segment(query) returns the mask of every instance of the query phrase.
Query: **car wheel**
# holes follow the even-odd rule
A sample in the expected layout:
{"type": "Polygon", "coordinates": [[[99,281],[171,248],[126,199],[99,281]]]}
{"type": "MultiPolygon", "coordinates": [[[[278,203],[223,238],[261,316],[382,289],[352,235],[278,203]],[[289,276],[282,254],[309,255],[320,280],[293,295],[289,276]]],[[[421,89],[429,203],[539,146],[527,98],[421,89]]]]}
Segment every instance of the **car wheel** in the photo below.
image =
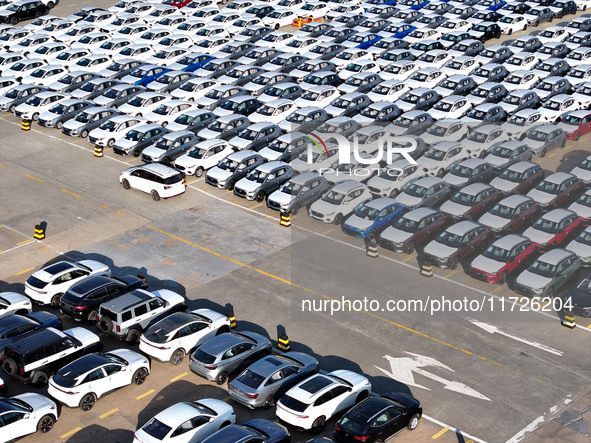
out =
{"type": "Polygon", "coordinates": [[[54,417],[50,415],[44,415],[39,421],[37,425],[37,431],[41,433],[47,433],[53,428],[55,421],[54,417]]]}
{"type": "Polygon", "coordinates": [[[437,173],[437,177],[441,178],[442,177],[444,176],[445,172],[445,170],[444,169],[440,169],[437,173]]]}
{"type": "Polygon", "coordinates": [[[221,385],[222,385],[226,382],[228,375],[226,372],[222,372],[218,374],[215,380],[216,384],[221,385]]]}
{"type": "Polygon", "coordinates": [[[130,344],[136,344],[139,340],[140,336],[140,332],[136,329],[133,329],[129,330],[126,338],[126,342],[130,344]]]}
{"type": "Polygon", "coordinates": [[[454,257],[451,261],[450,265],[450,269],[453,270],[457,269],[459,264],[459,260],[458,257],[454,257]]]}
{"type": "Polygon", "coordinates": [[[5,372],[9,375],[11,376],[15,376],[18,372],[18,368],[16,363],[14,359],[10,358],[6,358],[2,366],[4,371],[5,372]]]}
{"type": "Polygon", "coordinates": [[[107,142],[107,146],[110,148],[112,148],[114,146],[115,140],[113,139],[109,139],[107,142]]]}
{"type": "Polygon", "coordinates": [[[275,400],[273,395],[269,395],[265,400],[262,407],[265,409],[269,409],[275,406],[275,400]]]}
{"type": "Polygon", "coordinates": [[[369,392],[364,390],[357,395],[355,402],[357,404],[359,403],[369,396],[369,392]]]}
{"type": "Polygon", "coordinates": [[[55,125],[55,128],[59,130],[62,129],[63,126],[63,122],[61,121],[57,121],[55,125]]]}
{"type": "Polygon", "coordinates": [[[141,152],[139,149],[135,149],[133,152],[133,156],[135,157],[139,157],[139,156],[141,152]]]}
{"type": "Polygon", "coordinates": [[[164,121],[166,122],[162,122],[161,125],[164,129],[168,124],[168,122],[164,121]]]}
{"type": "Polygon", "coordinates": [[[410,430],[415,430],[419,424],[420,418],[419,414],[414,414],[411,418],[408,424],[407,428],[410,430]]]}
{"type": "Polygon", "coordinates": [[[390,197],[393,198],[397,196],[398,192],[398,190],[397,189],[393,189],[390,193],[390,197]]]}
{"type": "Polygon", "coordinates": [[[405,252],[410,255],[411,254],[414,252],[415,248],[415,243],[411,241],[411,242],[408,243],[406,247],[405,252]]]}
{"type": "Polygon", "coordinates": [[[153,190],[150,194],[152,198],[154,201],[158,201],[160,200],[160,196],[158,192],[155,190],[153,190]]]}
{"type": "Polygon", "coordinates": [[[10,24],[15,25],[19,24],[18,23],[18,18],[16,17],[12,17],[10,20],[10,24]]]}
{"type": "Polygon", "coordinates": [[[524,31],[528,30],[527,29],[527,25],[524,25],[523,30],[524,31]]]}
{"type": "Polygon", "coordinates": [[[486,151],[487,150],[483,151],[479,154],[479,158],[481,158],[481,159],[486,157],[487,153],[486,151]]]}
{"type": "Polygon", "coordinates": [[[50,304],[52,308],[57,309],[59,306],[59,302],[61,298],[63,295],[63,293],[57,293],[59,294],[55,294],[52,298],[50,304]]]}
{"type": "Polygon", "coordinates": [[[42,387],[47,384],[49,377],[49,375],[44,371],[38,371],[40,372],[36,372],[32,379],[32,383],[35,387],[39,388],[42,387]]]}
{"type": "Polygon", "coordinates": [[[133,383],[137,385],[141,385],[145,382],[148,375],[148,371],[144,368],[140,368],[134,373],[133,378],[133,383]]]}
{"type": "Polygon", "coordinates": [[[256,201],[260,203],[261,202],[264,200],[265,196],[264,192],[260,192],[256,194],[255,199],[256,201]]]}
{"type": "Polygon", "coordinates": [[[96,402],[96,398],[94,394],[90,393],[84,395],[81,400],[79,406],[80,409],[86,412],[91,410],[94,406],[96,402]]]}
{"type": "Polygon", "coordinates": [[[96,323],[98,315],[98,310],[94,309],[90,311],[87,316],[87,321],[91,323],[96,323]]]}
{"type": "Polygon", "coordinates": [[[297,215],[297,212],[298,214],[300,208],[298,204],[294,204],[291,209],[291,215],[297,215]]]}
{"type": "Polygon", "coordinates": [[[204,172],[204,169],[202,167],[198,167],[195,171],[195,176],[198,177],[202,177],[204,172]]]}
{"type": "Polygon", "coordinates": [[[577,133],[575,137],[575,141],[579,141],[580,137],[580,133],[577,133]]]}
{"type": "Polygon", "coordinates": [[[230,332],[230,328],[227,326],[222,326],[217,330],[216,335],[219,335],[223,333],[230,332]]]}
{"type": "Polygon", "coordinates": [[[544,295],[544,298],[553,298],[554,296],[554,288],[552,287],[550,287],[546,292],[544,295]]]}
{"type": "Polygon", "coordinates": [[[506,283],[507,279],[507,272],[503,272],[500,276],[498,282],[498,284],[502,286],[503,285],[506,283]]]}
{"type": "Polygon", "coordinates": [[[32,120],[35,121],[37,121],[39,116],[39,113],[34,113],[32,116],[32,120]]]}
{"type": "Polygon", "coordinates": [[[341,225],[343,221],[343,217],[342,214],[337,214],[334,219],[334,224],[337,225],[341,225]]]}
{"type": "Polygon", "coordinates": [[[235,180],[230,180],[227,184],[227,190],[232,191],[234,188],[235,182],[236,184],[235,180]]]}
{"type": "Polygon", "coordinates": [[[542,158],[544,158],[545,157],[547,152],[546,148],[545,148],[540,152],[539,156],[542,158]]]}
{"type": "Polygon", "coordinates": [[[130,184],[128,180],[126,179],[122,179],[122,182],[121,182],[124,189],[130,189],[130,184]]]}
{"type": "Polygon", "coordinates": [[[561,143],[560,148],[564,148],[566,144],[566,140],[563,140],[561,143]]]}
{"type": "Polygon", "coordinates": [[[184,357],[185,353],[182,349],[176,349],[171,356],[170,361],[170,363],[176,366],[178,366],[182,361],[184,357]]]}
{"type": "Polygon", "coordinates": [[[82,138],[86,138],[88,135],[88,130],[84,129],[80,134],[81,139],[82,138]]]}
{"type": "Polygon", "coordinates": [[[14,113],[15,109],[16,109],[16,105],[11,105],[9,108],[9,112],[14,113]]]}
{"type": "Polygon", "coordinates": [[[313,435],[317,435],[321,433],[324,427],[325,423],[325,417],[323,416],[319,416],[313,423],[311,428],[311,432],[313,435]]]}
{"type": "Polygon", "coordinates": [[[138,117],[143,117],[142,113],[139,113],[135,115],[138,117]]]}
{"type": "Polygon", "coordinates": [[[111,332],[113,328],[113,323],[111,319],[107,317],[102,317],[99,323],[98,324],[98,328],[102,331],[106,333],[111,332]]]}
{"type": "Polygon", "coordinates": [[[278,23],[276,24],[274,29],[277,30],[281,27],[280,26],[278,23]]]}
{"type": "Polygon", "coordinates": [[[512,29],[509,29],[509,32],[508,30],[507,35],[511,35],[512,33],[512,29]]]}

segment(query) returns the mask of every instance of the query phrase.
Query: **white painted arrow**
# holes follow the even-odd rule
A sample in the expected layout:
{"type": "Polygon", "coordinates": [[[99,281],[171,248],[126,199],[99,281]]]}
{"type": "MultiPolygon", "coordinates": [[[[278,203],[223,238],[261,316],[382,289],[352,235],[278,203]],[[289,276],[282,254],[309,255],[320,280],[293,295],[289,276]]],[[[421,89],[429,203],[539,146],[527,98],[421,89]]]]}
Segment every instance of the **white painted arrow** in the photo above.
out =
{"type": "Polygon", "coordinates": [[[413,372],[435,381],[441,383],[445,389],[484,400],[491,401],[490,399],[464,384],[456,381],[451,381],[422,369],[424,367],[434,367],[447,370],[455,373],[455,371],[442,363],[430,357],[407,352],[413,358],[407,357],[395,358],[388,355],[384,356],[390,363],[391,370],[389,371],[374,365],[376,368],[392,378],[404,384],[428,390],[432,390],[415,382],[413,372]]]}
{"type": "Polygon", "coordinates": [[[539,343],[537,342],[529,341],[509,333],[502,331],[497,327],[489,324],[472,319],[466,319],[471,323],[476,326],[492,334],[496,333],[507,337],[520,342],[537,348],[553,354],[555,355],[562,356],[563,352],[539,343]]]}

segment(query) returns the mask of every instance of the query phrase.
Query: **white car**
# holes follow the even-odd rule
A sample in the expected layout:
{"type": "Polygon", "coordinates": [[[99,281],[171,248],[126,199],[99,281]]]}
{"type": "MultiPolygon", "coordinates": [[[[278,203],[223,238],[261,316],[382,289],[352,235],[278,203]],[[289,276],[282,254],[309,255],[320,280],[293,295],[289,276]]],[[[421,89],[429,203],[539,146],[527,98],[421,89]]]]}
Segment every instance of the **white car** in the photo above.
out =
{"type": "Polygon", "coordinates": [[[181,66],[178,68],[173,68],[172,65],[176,65],[176,62],[188,53],[188,49],[178,48],[174,48],[161,49],[156,52],[153,56],[148,57],[145,61],[148,64],[153,64],[166,66],[172,69],[180,69],[185,66],[181,66]]]}
{"type": "Polygon", "coordinates": [[[270,47],[280,49],[284,46],[295,37],[292,32],[280,31],[276,31],[267,35],[263,38],[257,42],[257,46],[270,47]]]}
{"type": "Polygon", "coordinates": [[[565,59],[571,67],[575,67],[583,65],[589,66],[588,65],[591,61],[591,48],[587,47],[578,47],[570,52],[565,59]]]}
{"type": "Polygon", "coordinates": [[[112,62],[111,58],[105,54],[100,54],[92,55],[92,54],[83,57],[76,61],[76,63],[71,66],[71,70],[84,70],[92,72],[97,72],[107,68],[112,62]]]}
{"type": "Polygon", "coordinates": [[[335,99],[340,96],[340,92],[336,87],[328,85],[317,85],[319,86],[314,86],[308,89],[299,97],[294,100],[295,104],[298,108],[302,108],[311,106],[316,107],[324,108],[330,104],[335,99]]]}
{"type": "Polygon", "coordinates": [[[164,127],[169,123],[172,122],[185,111],[195,108],[195,105],[188,101],[176,99],[172,99],[163,102],[152,111],[145,114],[145,118],[151,123],[159,124],[164,127]]]}
{"type": "Polygon", "coordinates": [[[145,92],[135,96],[128,103],[119,106],[118,110],[123,113],[134,115],[140,117],[147,115],[163,103],[164,100],[172,99],[172,95],[154,92],[145,92]]]}
{"type": "Polygon", "coordinates": [[[568,31],[569,28],[560,25],[558,26],[552,26],[548,27],[540,32],[535,36],[541,41],[543,45],[552,42],[561,42],[567,39],[571,32],[568,31]]]}
{"type": "Polygon", "coordinates": [[[206,341],[215,336],[230,330],[230,321],[227,316],[208,309],[199,309],[188,312],[176,312],[153,324],[140,337],[139,349],[151,357],[163,362],[168,362],[178,366],[182,361],[184,356],[206,341]]]}
{"type": "Polygon", "coordinates": [[[0,96],[4,96],[3,95],[14,87],[20,84],[17,80],[12,77],[0,77],[0,96]]]}
{"type": "Polygon", "coordinates": [[[456,95],[451,95],[444,98],[433,106],[428,112],[434,120],[449,119],[459,119],[462,117],[472,109],[472,104],[470,100],[465,97],[456,95]]]}
{"type": "Polygon", "coordinates": [[[279,49],[283,50],[290,53],[303,55],[302,54],[308,51],[318,43],[318,39],[304,35],[302,36],[297,36],[284,45],[282,45],[279,49]]]}
{"type": "Polygon", "coordinates": [[[0,292],[0,318],[1,318],[15,314],[19,314],[22,315],[30,313],[32,310],[32,304],[30,299],[24,295],[13,292],[0,292]]]}
{"type": "Polygon", "coordinates": [[[424,68],[416,71],[411,75],[407,81],[407,83],[411,89],[422,88],[433,88],[443,79],[447,77],[441,68],[428,67],[430,68],[424,68]]]}
{"type": "Polygon", "coordinates": [[[88,139],[90,143],[96,146],[108,147],[112,147],[119,138],[124,136],[132,127],[148,123],[146,119],[142,117],[131,116],[127,115],[120,115],[112,118],[103,123],[89,133],[88,139]]]}
{"type": "Polygon", "coordinates": [[[69,95],[63,93],[50,91],[44,91],[31,97],[16,107],[14,112],[14,116],[23,120],[37,121],[40,114],[48,110],[60,101],[69,98],[69,95]]]}
{"type": "Polygon", "coordinates": [[[82,260],[77,262],[61,261],[49,265],[32,274],[25,283],[25,294],[38,304],[43,305],[51,304],[52,307],[57,307],[61,297],[71,286],[84,280],[91,276],[99,275],[110,276],[111,272],[110,268],[106,265],[100,262],[93,260],[82,260]]]}
{"type": "Polygon", "coordinates": [[[70,44],[75,41],[88,34],[93,33],[98,31],[97,27],[89,23],[84,22],[80,22],[71,27],[64,31],[59,32],[55,36],[56,40],[64,42],[70,44]]]}
{"type": "Polygon", "coordinates": [[[591,183],[591,155],[585,159],[570,172],[574,175],[586,184],[591,183]]]}
{"type": "Polygon", "coordinates": [[[134,433],[133,443],[186,443],[199,442],[221,429],[236,422],[235,412],[229,404],[221,400],[208,398],[178,403],[165,409],[152,418],[134,433]]]}
{"type": "Polygon", "coordinates": [[[277,8],[271,12],[265,17],[263,17],[262,21],[263,25],[268,26],[276,30],[282,27],[287,26],[291,26],[294,20],[298,18],[298,15],[293,11],[287,8],[277,8]]]}
{"type": "Polygon", "coordinates": [[[248,117],[251,123],[263,123],[268,122],[277,124],[284,120],[289,115],[298,108],[292,100],[279,98],[265,103],[258,108],[257,111],[252,114],[248,117]]]}
{"type": "Polygon", "coordinates": [[[185,177],[181,173],[174,169],[159,163],[152,163],[141,166],[129,168],[121,173],[119,180],[124,189],[128,189],[133,188],[149,194],[154,201],[158,201],[162,198],[166,199],[182,195],[186,190],[186,182],[185,177]]]}
{"type": "Polygon", "coordinates": [[[534,72],[530,70],[519,70],[510,74],[502,83],[509,92],[514,91],[520,89],[531,89],[537,84],[540,79],[540,76],[534,72]]]}
{"type": "Polygon", "coordinates": [[[65,405],[72,408],[79,408],[86,412],[93,408],[97,399],[119,388],[132,384],[140,385],[144,383],[150,372],[150,363],[147,357],[129,349],[118,349],[104,353],[90,354],[83,356],[60,369],[48,381],[48,394],[65,405]]]}
{"type": "Polygon", "coordinates": [[[320,433],[324,426],[325,422],[336,414],[353,406],[369,396],[371,389],[371,385],[368,379],[364,376],[348,370],[338,370],[325,374],[315,374],[287,391],[285,395],[277,402],[276,413],[277,417],[283,421],[301,429],[310,430],[315,433],[320,433]]]}
{"type": "Polygon", "coordinates": [[[217,165],[221,160],[234,151],[233,148],[226,140],[215,139],[205,140],[199,143],[188,152],[175,160],[175,168],[187,175],[194,175],[200,178],[205,171],[217,165]]]}
{"type": "Polygon", "coordinates": [[[511,35],[512,33],[520,31],[525,31],[528,26],[528,22],[526,18],[522,15],[518,14],[507,14],[499,19],[498,24],[503,34],[511,35]]]}
{"type": "Polygon", "coordinates": [[[367,183],[367,185],[372,195],[383,197],[395,197],[406,184],[425,175],[424,171],[417,165],[410,164],[406,159],[395,160],[392,164],[387,165],[377,176],[371,178],[367,183]]]}
{"type": "Polygon", "coordinates": [[[527,52],[523,52],[519,53],[516,53],[506,60],[503,64],[509,72],[533,70],[540,60],[538,56],[534,54],[527,52]]]}
{"type": "Polygon", "coordinates": [[[410,75],[420,68],[419,64],[415,61],[409,60],[398,60],[388,65],[380,72],[380,76],[384,81],[393,80],[404,80],[408,79],[410,75]]]}
{"type": "Polygon", "coordinates": [[[508,140],[521,139],[529,128],[533,126],[545,122],[544,116],[539,109],[528,109],[530,108],[521,110],[510,116],[505,124],[503,125],[506,131],[506,136],[508,140]]]}
{"type": "Polygon", "coordinates": [[[591,82],[587,81],[579,85],[576,91],[572,96],[583,106],[588,107],[591,105],[591,82]]]}
{"type": "Polygon", "coordinates": [[[2,437],[3,441],[9,441],[16,440],[24,436],[38,432],[45,434],[50,432],[58,418],[58,412],[56,403],[45,396],[35,393],[25,393],[9,398],[0,398],[0,420],[4,424],[2,427],[2,437]]]}
{"type": "Polygon", "coordinates": [[[93,54],[103,54],[107,55],[111,57],[117,54],[124,48],[130,45],[134,42],[128,38],[113,38],[106,41],[98,48],[93,51],[93,54]]]}
{"type": "Polygon", "coordinates": [[[337,184],[309,207],[308,213],[309,217],[327,223],[341,224],[345,218],[353,212],[357,206],[364,203],[372,198],[371,194],[367,186],[354,180],[347,180],[337,184]]]}
{"type": "Polygon", "coordinates": [[[563,114],[582,109],[582,106],[570,95],[564,94],[560,94],[550,98],[544,102],[543,106],[539,109],[542,113],[546,121],[559,123],[563,114]]]}
{"type": "Polygon", "coordinates": [[[405,41],[407,41],[411,46],[415,43],[419,42],[426,39],[439,39],[443,35],[442,31],[436,29],[422,28],[417,28],[412,32],[405,37],[405,41]]]}
{"type": "Polygon", "coordinates": [[[420,55],[417,60],[418,69],[421,69],[429,67],[435,67],[440,68],[452,58],[451,53],[447,50],[443,50],[435,49],[426,52],[420,55]]]}
{"type": "Polygon", "coordinates": [[[362,60],[357,60],[348,64],[339,72],[339,76],[342,80],[346,80],[355,74],[368,72],[379,73],[381,69],[375,61],[371,60],[360,59],[362,60]]]}
{"type": "Polygon", "coordinates": [[[68,73],[67,69],[61,66],[57,65],[45,65],[39,67],[31,72],[27,75],[22,78],[21,82],[24,84],[33,84],[43,86],[48,86],[54,82],[59,78],[68,73]]]}
{"type": "Polygon", "coordinates": [[[427,152],[421,157],[417,161],[423,170],[423,172],[429,175],[441,177],[452,167],[468,157],[466,150],[462,144],[458,142],[448,141],[443,141],[431,146],[427,152]]]}
{"type": "Polygon", "coordinates": [[[225,25],[226,30],[229,32],[231,36],[235,36],[245,29],[255,26],[263,24],[262,20],[257,17],[242,17],[227,25],[225,25]]]}
{"type": "Polygon", "coordinates": [[[565,246],[565,249],[574,253],[579,257],[583,265],[587,266],[591,265],[591,227],[587,227],[584,231],[581,232],[578,236],[565,246]]]}
{"type": "Polygon", "coordinates": [[[449,76],[458,75],[469,75],[474,69],[481,64],[473,57],[465,56],[459,56],[452,59],[448,61],[443,65],[442,69],[445,74],[449,76]]]}
{"type": "Polygon", "coordinates": [[[111,38],[110,34],[99,32],[93,32],[84,35],[76,41],[71,44],[71,48],[82,48],[88,50],[91,54],[95,50],[99,48],[103,43],[111,38]]]}
{"type": "MultiPolygon", "coordinates": [[[[0,57],[0,75],[9,67],[20,61],[24,60],[25,56],[21,53],[15,52],[4,52],[0,57]]],[[[7,78],[13,78],[12,76],[7,78]]],[[[6,77],[1,77],[4,78],[6,77]]]]}
{"type": "Polygon", "coordinates": [[[204,96],[209,92],[217,87],[222,86],[220,82],[216,80],[207,78],[193,78],[188,81],[175,90],[171,92],[173,98],[187,100],[193,102],[204,96]]]}

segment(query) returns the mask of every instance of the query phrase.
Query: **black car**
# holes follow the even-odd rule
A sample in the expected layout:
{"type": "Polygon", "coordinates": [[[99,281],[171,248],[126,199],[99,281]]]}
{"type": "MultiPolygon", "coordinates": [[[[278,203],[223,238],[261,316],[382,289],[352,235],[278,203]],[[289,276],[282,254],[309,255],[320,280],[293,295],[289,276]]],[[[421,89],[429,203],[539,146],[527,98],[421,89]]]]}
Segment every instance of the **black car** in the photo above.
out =
{"type": "Polygon", "coordinates": [[[422,415],[422,408],[420,402],[411,396],[400,393],[388,393],[381,396],[369,397],[351,409],[336,423],[333,438],[338,441],[355,443],[361,441],[368,443],[385,441],[406,427],[410,430],[415,430],[422,415]]]}
{"type": "Polygon", "coordinates": [[[289,431],[283,425],[264,419],[257,418],[249,421],[243,424],[232,424],[221,429],[201,442],[204,443],[230,443],[241,442],[274,443],[288,443],[291,441],[289,431]]]}
{"type": "Polygon", "coordinates": [[[134,290],[138,288],[145,288],[146,285],[144,281],[136,277],[127,275],[116,277],[98,276],[92,277],[72,286],[60,299],[59,307],[61,312],[65,315],[76,320],[83,320],[91,322],[95,322],[100,304],[118,296],[134,290]]]}
{"type": "Polygon", "coordinates": [[[574,0],[569,0],[565,1],[563,0],[559,0],[548,5],[553,8],[560,8],[560,12],[555,12],[554,16],[557,18],[562,18],[567,15],[572,14],[576,14],[577,10],[577,6],[574,0]]]}
{"type": "Polygon", "coordinates": [[[574,288],[564,297],[565,307],[568,301],[572,304],[572,310],[574,314],[586,318],[591,318],[591,274],[589,274],[574,288]]]}
{"type": "Polygon", "coordinates": [[[493,39],[498,39],[501,35],[501,30],[500,26],[496,23],[492,22],[485,22],[474,25],[470,33],[475,38],[483,42],[493,39]]]}
{"type": "Polygon", "coordinates": [[[21,1],[15,2],[8,6],[0,12],[0,23],[8,23],[15,25],[21,21],[27,20],[39,17],[48,13],[48,7],[38,0],[25,0],[21,1]]]}
{"type": "Polygon", "coordinates": [[[522,14],[526,12],[527,10],[531,9],[531,5],[527,4],[524,2],[516,2],[514,3],[507,3],[502,9],[502,10],[507,11],[511,11],[511,13],[516,14],[522,14]]]}
{"type": "Polygon", "coordinates": [[[64,329],[61,319],[57,316],[48,312],[43,311],[39,311],[23,315],[14,314],[0,319],[0,355],[4,354],[4,348],[7,343],[24,335],[40,329],[51,327],[60,330],[64,329]]]}

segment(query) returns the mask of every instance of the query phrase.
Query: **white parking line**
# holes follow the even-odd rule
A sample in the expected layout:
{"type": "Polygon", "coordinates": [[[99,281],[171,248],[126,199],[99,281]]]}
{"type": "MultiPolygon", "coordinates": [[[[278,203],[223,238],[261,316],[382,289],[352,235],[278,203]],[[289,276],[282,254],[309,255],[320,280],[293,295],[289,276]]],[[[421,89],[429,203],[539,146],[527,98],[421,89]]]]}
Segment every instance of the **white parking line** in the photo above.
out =
{"type": "MultiPolygon", "coordinates": [[[[480,443],[487,443],[483,440],[466,433],[457,428],[453,426],[448,425],[432,417],[422,414],[422,418],[438,425],[444,428],[449,428],[450,430],[454,430],[455,433],[465,437],[463,441],[467,441],[466,438],[475,442],[480,443]]],[[[462,440],[457,439],[461,442],[462,440]]]]}

